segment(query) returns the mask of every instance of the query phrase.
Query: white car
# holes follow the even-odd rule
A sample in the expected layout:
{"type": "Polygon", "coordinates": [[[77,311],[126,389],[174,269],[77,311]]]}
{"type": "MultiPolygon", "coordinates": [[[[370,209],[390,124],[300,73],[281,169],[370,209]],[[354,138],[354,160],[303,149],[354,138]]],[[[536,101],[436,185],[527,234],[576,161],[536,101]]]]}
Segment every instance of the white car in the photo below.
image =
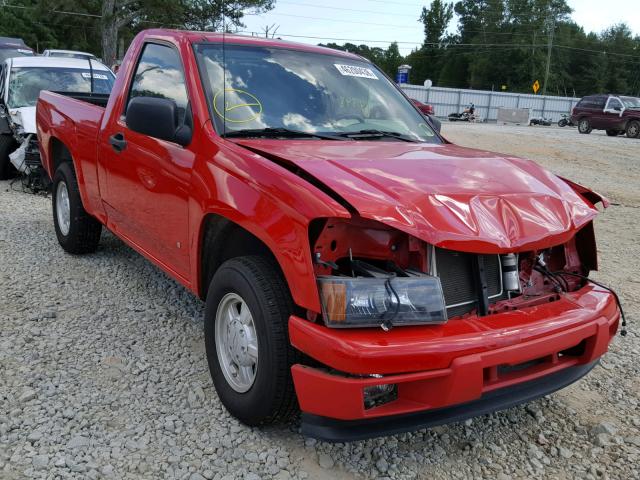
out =
{"type": "Polygon", "coordinates": [[[88,59],[99,61],[97,57],[91,53],[71,50],[51,49],[46,49],[41,55],[47,57],[70,58],[75,58],[79,59],[90,60],[88,59]]]}
{"type": "Polygon", "coordinates": [[[39,154],[37,149],[36,128],[36,103],[41,90],[48,90],[58,92],[69,92],[81,94],[109,94],[116,78],[111,70],[100,62],[69,58],[35,56],[10,58],[3,63],[0,75],[0,179],[5,179],[11,176],[12,164],[21,173],[30,173],[39,167],[39,154]]]}

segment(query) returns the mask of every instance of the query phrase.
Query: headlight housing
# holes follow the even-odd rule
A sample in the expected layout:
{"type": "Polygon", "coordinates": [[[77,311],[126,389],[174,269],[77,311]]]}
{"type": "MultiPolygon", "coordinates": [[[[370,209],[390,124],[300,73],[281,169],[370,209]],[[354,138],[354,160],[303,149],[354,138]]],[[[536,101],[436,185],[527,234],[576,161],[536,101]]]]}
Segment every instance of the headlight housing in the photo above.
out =
{"type": "Polygon", "coordinates": [[[322,307],[323,318],[326,325],[335,328],[386,327],[404,325],[442,324],[447,321],[446,307],[439,277],[427,275],[414,277],[362,278],[334,276],[322,276],[317,278],[322,307]]]}

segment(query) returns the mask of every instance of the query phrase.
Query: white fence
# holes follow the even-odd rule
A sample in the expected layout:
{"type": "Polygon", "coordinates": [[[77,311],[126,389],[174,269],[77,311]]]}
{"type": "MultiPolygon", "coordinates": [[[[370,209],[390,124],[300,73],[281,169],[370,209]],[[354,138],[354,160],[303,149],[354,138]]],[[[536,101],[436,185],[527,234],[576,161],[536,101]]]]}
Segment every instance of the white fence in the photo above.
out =
{"type": "Polygon", "coordinates": [[[409,97],[434,106],[436,117],[446,117],[451,113],[460,112],[470,103],[474,103],[477,114],[481,120],[496,121],[498,108],[502,107],[514,109],[527,108],[531,110],[531,117],[542,117],[549,118],[554,122],[559,120],[562,114],[569,114],[580,98],[548,96],[499,92],[432,87],[428,89],[422,86],[402,84],[401,87],[409,97]]]}

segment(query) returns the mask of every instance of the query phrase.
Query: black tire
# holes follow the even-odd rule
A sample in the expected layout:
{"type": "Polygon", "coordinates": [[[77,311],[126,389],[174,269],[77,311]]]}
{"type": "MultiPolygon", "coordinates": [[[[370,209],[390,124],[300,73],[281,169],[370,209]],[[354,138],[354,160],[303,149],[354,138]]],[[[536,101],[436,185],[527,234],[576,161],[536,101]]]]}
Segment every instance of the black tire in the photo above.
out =
{"type": "Polygon", "coordinates": [[[99,244],[102,227],[101,223],[87,213],[83,206],[73,166],[68,161],[60,165],[54,174],[52,190],[53,217],[56,234],[59,243],[65,251],[71,254],[83,254],[95,252],[99,244]],[[58,200],[58,190],[63,182],[67,188],[70,211],[70,219],[68,233],[63,233],[57,216],[58,200]]]}
{"type": "Polygon", "coordinates": [[[0,134],[0,180],[6,180],[14,177],[17,175],[17,171],[10,161],[9,156],[18,146],[13,136],[5,134],[0,134]]]}
{"type": "Polygon", "coordinates": [[[625,130],[627,138],[639,138],[640,136],[640,122],[636,120],[632,120],[627,123],[626,130],[625,130]]]}
{"type": "Polygon", "coordinates": [[[606,132],[607,136],[614,137],[619,135],[619,131],[617,130],[606,130],[606,132]]]}
{"type": "Polygon", "coordinates": [[[578,125],[578,129],[581,134],[589,134],[592,132],[592,128],[588,119],[584,118],[579,120],[578,125]]]}
{"type": "Polygon", "coordinates": [[[562,119],[558,121],[558,126],[560,127],[564,127],[568,125],[568,121],[566,119],[562,119]]]}
{"type": "Polygon", "coordinates": [[[246,256],[228,260],[217,270],[209,286],[205,310],[205,339],[207,358],[213,383],[222,403],[231,414],[247,425],[258,426],[287,420],[299,411],[291,374],[290,366],[297,362],[300,354],[291,346],[288,336],[288,319],[293,310],[293,305],[288,288],[278,267],[273,260],[258,256],[246,256]],[[254,382],[246,392],[238,393],[227,381],[220,365],[216,344],[216,314],[223,297],[230,293],[238,294],[248,306],[255,326],[258,346],[258,359],[254,382]]]}

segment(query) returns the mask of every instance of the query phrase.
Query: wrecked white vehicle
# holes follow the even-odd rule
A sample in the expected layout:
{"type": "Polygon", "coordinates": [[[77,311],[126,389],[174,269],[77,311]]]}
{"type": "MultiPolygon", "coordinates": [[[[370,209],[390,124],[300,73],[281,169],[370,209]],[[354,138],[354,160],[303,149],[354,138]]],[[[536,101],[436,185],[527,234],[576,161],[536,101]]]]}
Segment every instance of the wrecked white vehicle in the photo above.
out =
{"type": "Polygon", "coordinates": [[[36,189],[46,188],[47,178],[41,166],[36,134],[36,103],[41,90],[48,90],[56,92],[71,92],[75,95],[109,94],[116,78],[109,68],[99,62],[79,59],[51,57],[23,57],[6,59],[2,67],[0,77],[0,179],[7,179],[18,173],[29,178],[29,187],[36,189]]]}

